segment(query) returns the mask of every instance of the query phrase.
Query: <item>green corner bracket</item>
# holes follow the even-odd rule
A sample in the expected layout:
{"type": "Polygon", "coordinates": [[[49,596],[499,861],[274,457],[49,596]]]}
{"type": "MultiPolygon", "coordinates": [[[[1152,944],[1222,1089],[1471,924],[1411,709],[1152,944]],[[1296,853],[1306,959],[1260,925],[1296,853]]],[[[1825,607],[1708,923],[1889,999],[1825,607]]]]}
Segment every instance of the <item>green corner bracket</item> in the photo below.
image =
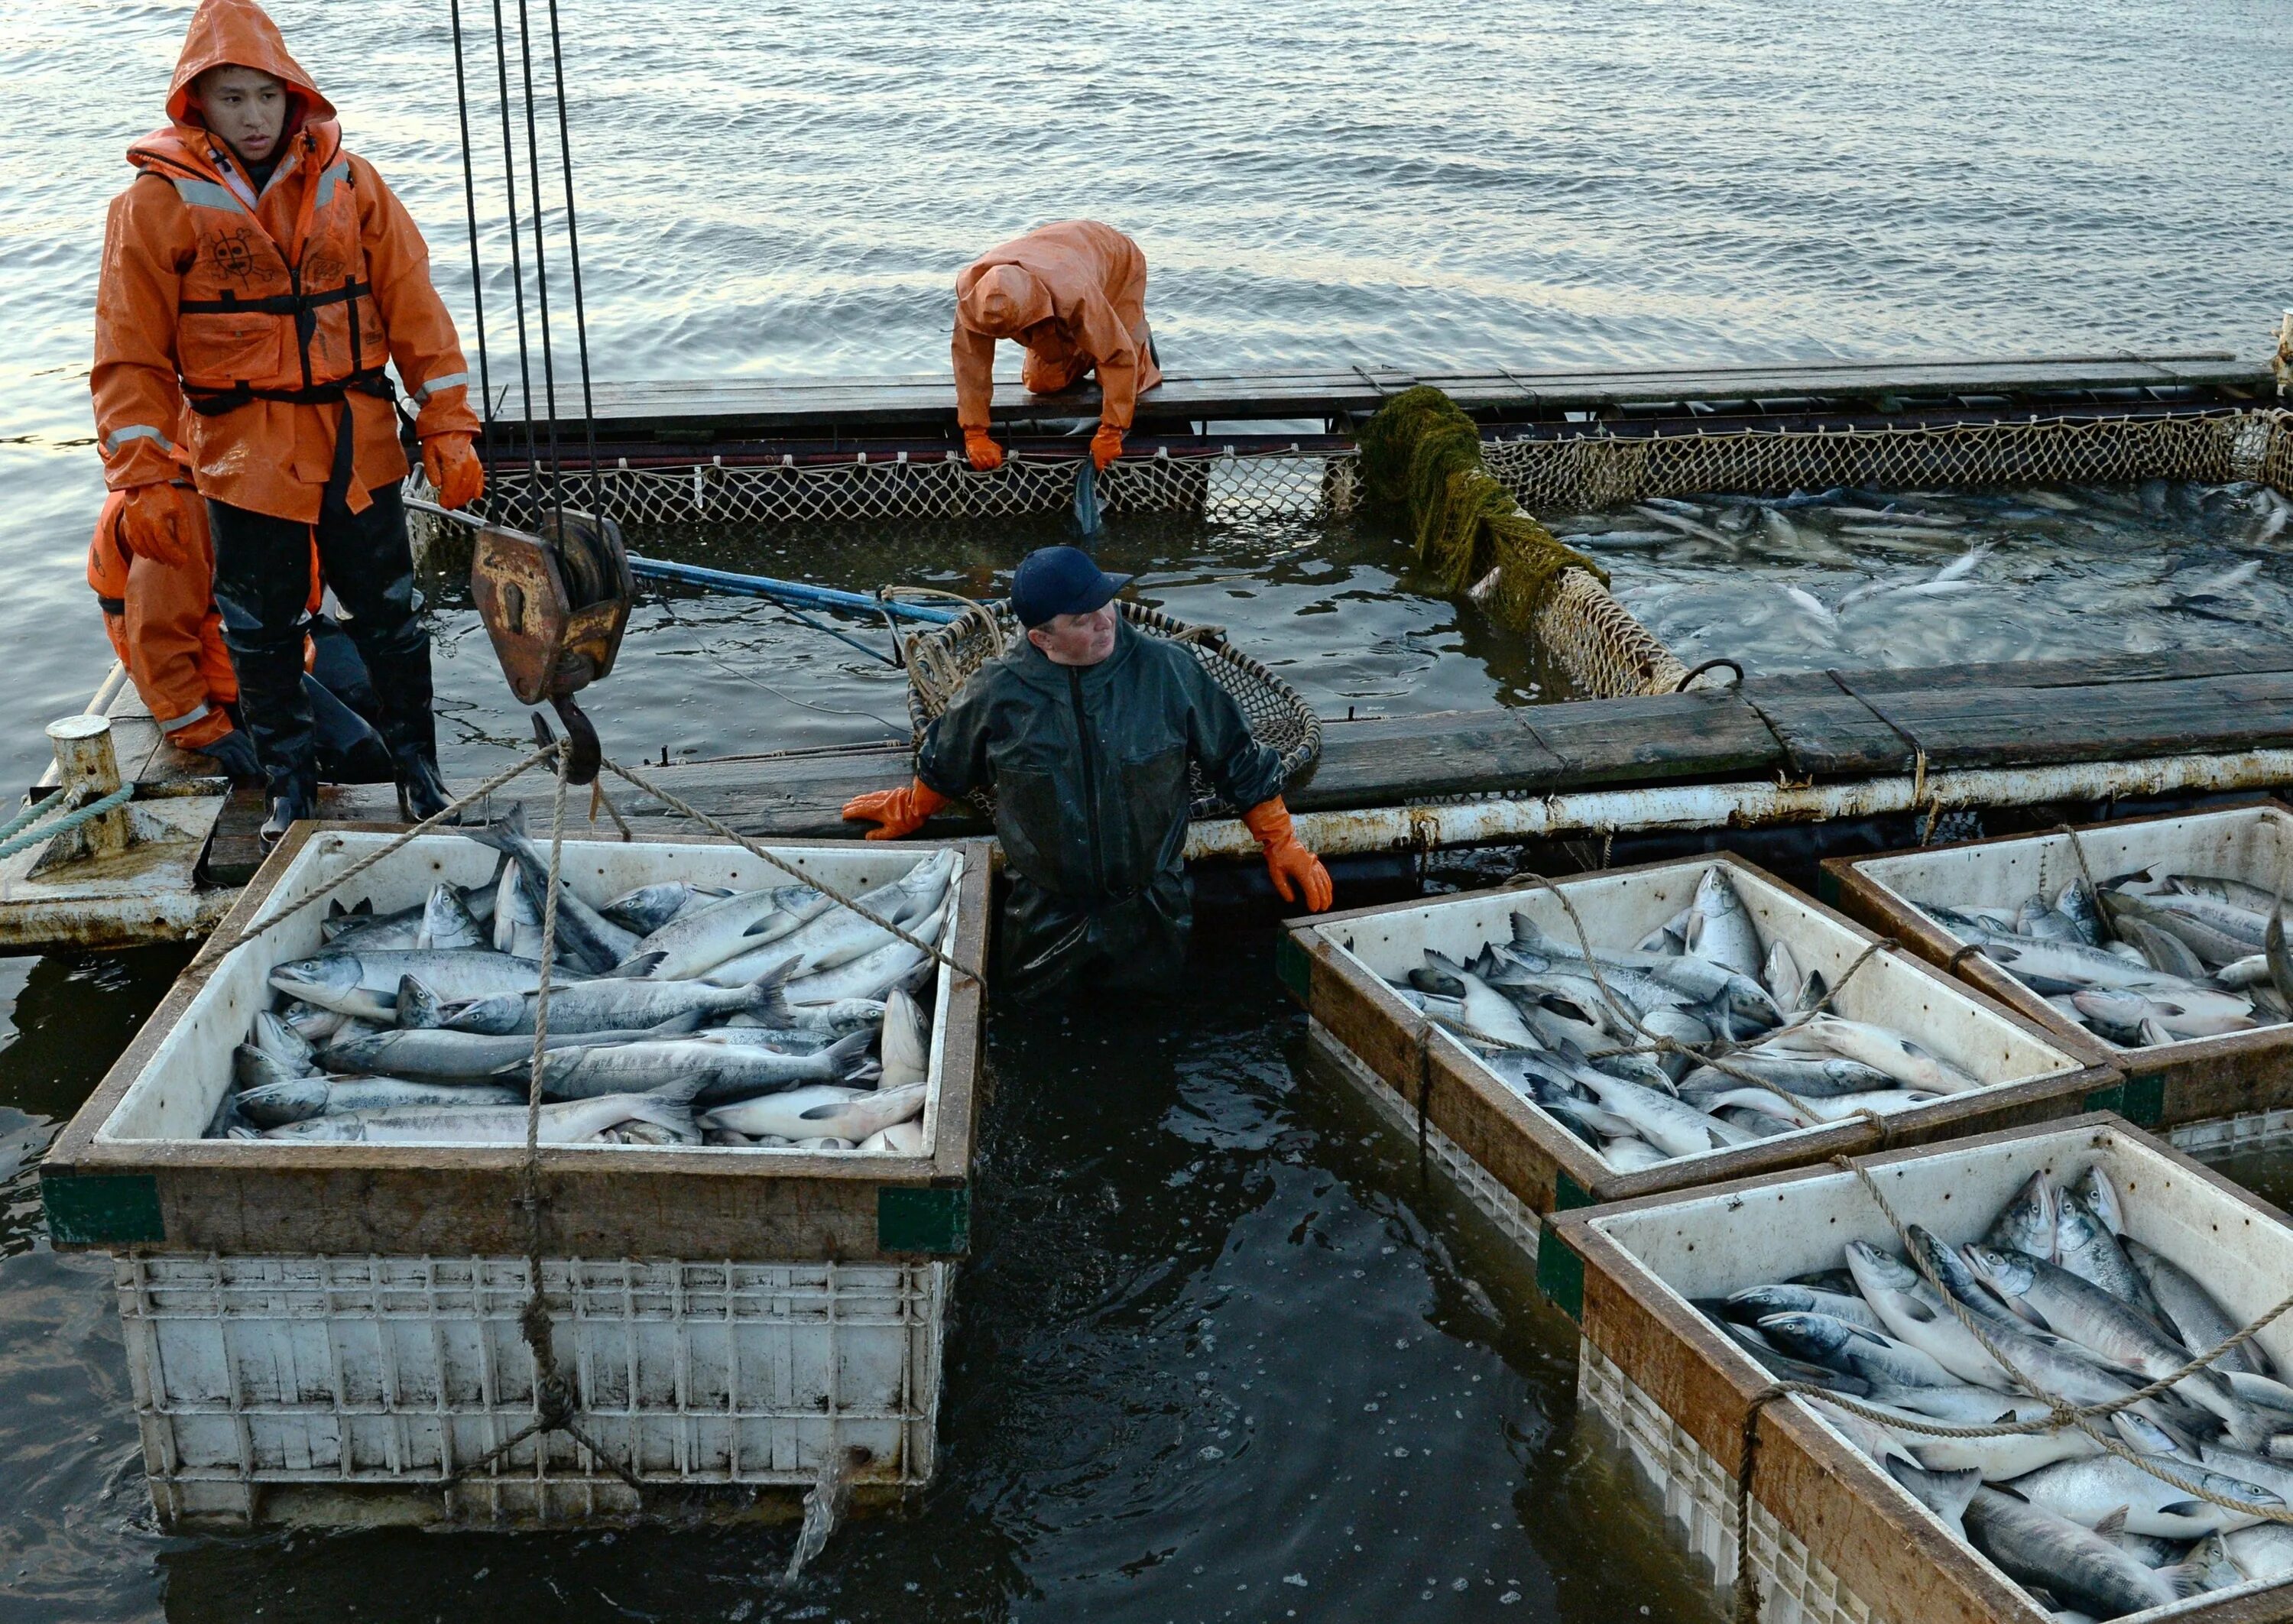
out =
{"type": "Polygon", "coordinates": [[[1275,947],[1275,971],[1277,981],[1303,1004],[1310,998],[1311,961],[1291,931],[1284,930],[1276,936],[1275,947]]]}
{"type": "Polygon", "coordinates": [[[50,1239],[62,1245],[117,1245],[165,1242],[165,1224],[155,1176],[144,1174],[84,1175],[42,1168],[41,1187],[50,1239]]]}
{"type": "Polygon", "coordinates": [[[878,1192],[878,1245],[882,1251],[961,1256],[969,1249],[969,1189],[879,1185],[878,1192]]]}

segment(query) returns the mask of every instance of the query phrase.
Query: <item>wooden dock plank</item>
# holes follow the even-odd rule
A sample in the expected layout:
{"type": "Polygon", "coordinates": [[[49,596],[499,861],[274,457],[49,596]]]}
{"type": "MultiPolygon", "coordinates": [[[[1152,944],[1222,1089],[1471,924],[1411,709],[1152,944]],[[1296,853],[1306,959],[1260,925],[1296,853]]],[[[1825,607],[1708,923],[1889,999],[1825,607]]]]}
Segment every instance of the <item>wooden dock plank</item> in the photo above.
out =
{"type": "MultiPolygon", "coordinates": [[[[2293,654],[2206,651],[2103,660],[1827,675],[1754,680],[1742,690],[1325,723],[1324,755],[1312,777],[1287,798],[1295,811],[1349,811],[1471,794],[1552,793],[1581,788],[1767,776],[1859,778],[1908,772],[1919,747],[1932,767],[2020,765],[2228,751],[2293,741],[2293,654]]],[[[839,810],[851,796],[906,782],[911,763],[903,747],[884,747],[723,758],[644,769],[663,788],[748,834],[786,837],[854,836],[839,810]]],[[[242,883],[257,863],[253,833],[263,814],[255,796],[242,791],[226,812],[209,854],[208,871],[218,883],[242,883]]],[[[320,810],[328,819],[386,820],[395,816],[394,794],[386,785],[325,789],[320,810]]],[[[547,780],[534,776],[506,794],[539,828],[548,817],[547,780]]],[[[608,794],[632,820],[659,818],[662,810],[626,785],[609,781],[608,794]]],[[[585,837],[591,833],[587,798],[576,793],[569,811],[585,837]]],[[[951,834],[982,827],[971,820],[947,824],[951,834]]]]}
{"type": "Polygon", "coordinates": [[[1924,749],[1930,767],[1989,767],[2224,752],[2293,743],[2293,673],[2272,673],[2081,687],[1951,689],[1864,696],[1868,705],[1924,749]]]}
{"type": "MultiPolygon", "coordinates": [[[[2220,351],[2186,354],[1797,363],[1681,368],[1557,369],[1528,366],[1485,371],[1345,367],[1255,371],[1173,371],[1139,402],[1140,423],[1216,419],[1336,417],[1371,412],[1388,397],[1417,383],[1435,384],[1470,408],[1501,414],[1554,414],[1694,400],[1999,397],[2196,388],[2247,396],[2269,392],[2274,383],[2268,363],[2220,351]]],[[[952,427],[952,385],[945,374],[875,377],[671,379],[598,383],[593,392],[600,425],[616,433],[659,429],[713,432],[952,427]]],[[[1009,382],[997,387],[993,413],[1000,420],[1095,415],[1098,398],[1094,384],[1054,396],[1032,396],[1009,382]]],[[[497,416],[522,422],[522,395],[496,387],[497,416]]]]}

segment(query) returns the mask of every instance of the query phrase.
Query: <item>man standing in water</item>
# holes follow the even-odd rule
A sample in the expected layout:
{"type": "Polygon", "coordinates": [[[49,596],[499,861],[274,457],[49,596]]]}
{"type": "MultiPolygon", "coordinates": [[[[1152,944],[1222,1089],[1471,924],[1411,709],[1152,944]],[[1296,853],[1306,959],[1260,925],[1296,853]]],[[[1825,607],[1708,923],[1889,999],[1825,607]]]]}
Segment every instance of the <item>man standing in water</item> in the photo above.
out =
{"type": "Polygon", "coordinates": [[[1182,864],[1190,803],[1188,763],[1199,763],[1260,844],[1276,893],[1318,913],[1332,905],[1333,887],[1322,863],[1296,839],[1284,803],[1278,753],[1253,740],[1239,706],[1182,646],[1141,634],[1121,618],[1112,601],[1130,578],[1106,574],[1079,548],[1060,545],[1032,553],[1016,573],[1011,602],[1027,638],[976,674],[923,738],[912,787],[857,796],[842,809],[847,818],[878,822],[869,839],[906,836],[955,798],[992,784],[996,796],[996,827],[1013,879],[1001,921],[1004,986],[1021,998],[1164,984],[1182,968],[1191,925],[1191,888],[1182,864]]]}
{"type": "Polygon", "coordinates": [[[137,177],[110,206],[98,296],[93,392],[107,486],[123,494],[117,533],[135,555],[181,566],[198,545],[192,501],[204,498],[214,541],[215,597],[269,796],[266,844],[316,810],[313,716],[301,681],[312,543],[379,693],[404,816],[427,818],[448,804],[436,763],[429,637],[418,617],[399,484],[408,471],[385,364],[393,363],[417,404],[424,468],[445,507],[461,508],[483,494],[466,364],[450,317],[430,281],[425,245],[413,222],[369,164],[344,151],[334,111],[255,0],[201,0],[166,101],[169,124],[129,148],[137,177]],[[174,429],[184,400],[195,413],[183,451],[196,494],[179,486],[174,429]]]}
{"type": "Polygon", "coordinates": [[[959,416],[970,466],[984,472],[1001,466],[1005,454],[990,434],[993,354],[998,340],[1013,339],[1025,350],[1023,385],[1036,393],[1057,393],[1097,372],[1102,396],[1101,422],[1090,447],[1093,464],[1102,472],[1121,454],[1138,395],[1162,382],[1145,313],[1146,257],[1137,243],[1121,231],[1095,222],[1072,221],[1046,225],[987,252],[959,274],[952,360],[959,416]]]}

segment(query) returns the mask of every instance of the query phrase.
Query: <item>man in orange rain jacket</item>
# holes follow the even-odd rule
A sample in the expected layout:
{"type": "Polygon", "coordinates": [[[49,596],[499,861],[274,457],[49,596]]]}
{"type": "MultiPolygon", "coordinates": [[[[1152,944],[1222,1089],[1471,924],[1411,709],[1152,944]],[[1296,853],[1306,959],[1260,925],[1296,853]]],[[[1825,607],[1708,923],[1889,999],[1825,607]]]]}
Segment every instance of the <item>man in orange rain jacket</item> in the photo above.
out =
{"type": "Polygon", "coordinates": [[[1101,419],[1090,449],[1095,466],[1102,471],[1120,455],[1138,395],[1163,381],[1145,312],[1146,259],[1136,241],[1113,228],[1095,222],[1074,221],[1046,225],[985,253],[959,274],[952,357],[959,414],[970,466],[982,472],[1001,466],[1004,452],[989,433],[994,346],[998,339],[1016,339],[1026,351],[1022,382],[1033,393],[1053,393],[1071,387],[1096,370],[1102,394],[1101,419]]]}
{"type": "Polygon", "coordinates": [[[213,531],[216,600],[240,686],[243,723],[260,753],[271,801],[266,839],[316,810],[312,715],[301,682],[312,540],[384,703],[383,723],[407,817],[431,816],[447,804],[436,767],[429,642],[418,615],[399,485],[407,472],[385,364],[393,364],[417,404],[424,465],[444,505],[459,508],[483,494],[464,359],[450,318],[429,279],[426,246],[412,221],[369,164],[344,151],[335,113],[255,0],[200,0],[168,91],[168,126],[135,141],[127,155],[138,176],[110,206],[99,289],[92,387],[107,484],[123,496],[119,532],[136,556],[179,564],[195,551],[193,496],[177,485],[169,433],[179,398],[196,413],[184,450],[213,531]]]}

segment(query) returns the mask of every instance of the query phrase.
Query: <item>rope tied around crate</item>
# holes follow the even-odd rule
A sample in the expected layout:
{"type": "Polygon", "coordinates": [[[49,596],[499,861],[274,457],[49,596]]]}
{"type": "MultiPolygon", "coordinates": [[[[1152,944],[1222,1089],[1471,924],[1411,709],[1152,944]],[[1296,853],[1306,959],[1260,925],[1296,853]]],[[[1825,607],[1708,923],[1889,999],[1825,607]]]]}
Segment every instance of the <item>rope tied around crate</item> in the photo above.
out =
{"type": "Polygon", "coordinates": [[[2055,826],[2054,832],[2064,835],[2067,838],[2086,889],[2086,899],[2095,916],[2099,930],[2107,941],[2116,942],[2121,939],[2105,905],[2085,854],[2078,831],[2066,821],[2055,826]]]}
{"type": "Polygon", "coordinates": [[[2204,1370],[2293,1309],[2290,1293],[2248,1324],[2165,1375],[2112,1400],[2081,1407],[2045,1390],[2016,1366],[1984,1331],[1971,1311],[1944,1287],[1867,1167],[1843,1153],[1829,1159],[1833,1166],[1853,1174],[1895,1231],[1913,1267],[1992,1360],[2031,1396],[2046,1405],[2046,1414],[2026,1420],[1973,1426],[1937,1422],[1868,1404],[1811,1382],[1774,1380],[1750,1399],[1744,1418],[1736,1483],[1735,1515],[1738,1566],[1734,1591],[1733,1624],[1756,1624],[1761,1602],[1750,1547],[1750,1509],[1758,1440],[1757,1419],[1765,1406],[1783,1397],[1807,1397],[1890,1431],[1942,1440],[1965,1440],[2052,1433],[2075,1427],[2105,1450],[2185,1493],[2230,1511],[2273,1523],[2293,1524],[2293,1507],[2260,1505],[2222,1494],[2174,1469],[2164,1457],[2144,1454],[2103,1433],[2094,1423],[2159,1397],[2191,1376],[2204,1370]]]}

